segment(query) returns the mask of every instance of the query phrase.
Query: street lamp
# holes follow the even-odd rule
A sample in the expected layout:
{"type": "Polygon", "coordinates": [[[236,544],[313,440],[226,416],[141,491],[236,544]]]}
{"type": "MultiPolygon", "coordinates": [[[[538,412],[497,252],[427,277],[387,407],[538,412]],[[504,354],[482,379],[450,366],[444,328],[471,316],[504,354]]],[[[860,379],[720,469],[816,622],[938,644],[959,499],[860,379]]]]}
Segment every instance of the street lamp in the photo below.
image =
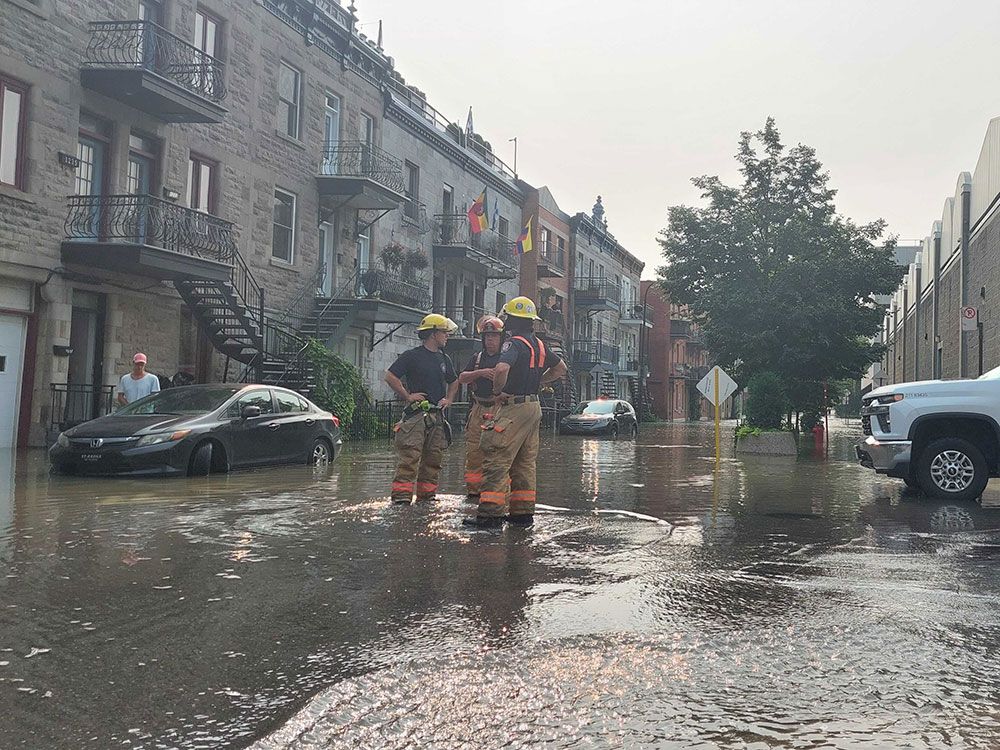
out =
{"type": "Polygon", "coordinates": [[[644,363],[644,337],[646,326],[647,297],[649,292],[657,282],[652,281],[642,293],[642,305],[641,322],[638,345],[639,371],[638,385],[639,403],[639,421],[642,421],[644,413],[645,392],[644,363]]]}

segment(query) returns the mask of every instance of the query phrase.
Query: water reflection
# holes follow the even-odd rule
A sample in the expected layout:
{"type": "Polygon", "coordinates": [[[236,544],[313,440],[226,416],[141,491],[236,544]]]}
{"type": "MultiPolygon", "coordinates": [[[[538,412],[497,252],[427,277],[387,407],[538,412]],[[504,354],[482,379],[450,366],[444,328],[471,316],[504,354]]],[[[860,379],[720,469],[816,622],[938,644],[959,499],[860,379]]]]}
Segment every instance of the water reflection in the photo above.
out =
{"type": "Polygon", "coordinates": [[[518,746],[574,747],[607,744],[632,747],[865,746],[990,746],[1000,741],[992,705],[998,689],[995,618],[1000,512],[994,505],[938,503],[902,494],[897,483],[876,479],[850,461],[850,431],[836,430],[829,456],[734,458],[729,446],[716,469],[710,424],[645,428],[636,442],[545,436],[539,468],[540,508],[535,530],[472,534],[462,532],[461,450],[449,452],[442,484],[456,491],[436,504],[397,508],[384,497],[393,459],[387,446],[351,447],[326,472],[294,467],[199,480],[113,481],[49,477],[40,453],[0,465],[0,705],[0,747],[245,747],[258,740],[262,748],[518,746]]]}

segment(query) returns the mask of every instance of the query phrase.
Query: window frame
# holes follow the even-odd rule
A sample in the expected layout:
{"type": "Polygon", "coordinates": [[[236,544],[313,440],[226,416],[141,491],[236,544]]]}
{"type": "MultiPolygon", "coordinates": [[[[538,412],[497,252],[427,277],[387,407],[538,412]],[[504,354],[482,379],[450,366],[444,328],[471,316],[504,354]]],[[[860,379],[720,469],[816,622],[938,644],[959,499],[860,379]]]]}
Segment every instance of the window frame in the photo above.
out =
{"type": "Polygon", "coordinates": [[[224,60],[224,55],[223,36],[222,32],[224,25],[223,19],[199,5],[195,9],[195,21],[194,40],[193,45],[204,54],[220,62],[224,60]],[[199,16],[207,21],[210,21],[215,26],[214,41],[214,50],[211,54],[205,50],[202,44],[206,36],[207,25],[203,23],[201,39],[199,38],[198,31],[198,24],[199,16]]]}
{"type": "Polygon", "coordinates": [[[407,160],[403,163],[406,176],[405,195],[407,200],[404,206],[404,217],[414,221],[419,221],[419,199],[420,169],[418,165],[407,160]]]}
{"type": "Polygon", "coordinates": [[[271,261],[289,265],[294,265],[295,255],[297,211],[297,195],[294,193],[275,186],[273,192],[272,215],[272,238],[271,261]],[[279,199],[279,194],[286,196],[291,198],[291,207],[292,211],[291,224],[288,226],[278,223],[274,214],[274,210],[279,199]],[[289,253],[289,258],[285,259],[275,254],[275,236],[274,232],[277,227],[287,228],[290,232],[288,245],[289,253]]]}
{"type": "Polygon", "coordinates": [[[6,182],[0,178],[0,184],[9,186],[19,190],[25,190],[25,173],[28,133],[27,111],[30,86],[24,82],[0,73],[0,149],[3,142],[3,117],[4,105],[7,90],[15,92],[20,98],[20,105],[16,122],[13,148],[14,152],[14,169],[13,182],[6,182]]]}
{"type": "Polygon", "coordinates": [[[292,109],[287,110],[283,125],[279,132],[288,137],[300,141],[301,131],[302,99],[302,84],[303,78],[302,71],[282,58],[279,62],[279,69],[276,89],[279,111],[284,107],[293,107],[295,115],[294,133],[288,132],[288,114],[292,109]],[[290,102],[283,98],[281,90],[281,68],[286,68],[295,74],[295,100],[290,102]]]}
{"type": "Polygon", "coordinates": [[[217,215],[218,176],[219,162],[203,156],[192,150],[189,154],[188,167],[188,187],[187,204],[189,208],[211,215],[217,215]],[[194,207],[192,199],[196,194],[193,188],[196,183],[200,189],[196,192],[200,197],[201,189],[201,170],[194,168],[201,165],[207,166],[209,170],[209,182],[207,194],[207,207],[194,207]]]}

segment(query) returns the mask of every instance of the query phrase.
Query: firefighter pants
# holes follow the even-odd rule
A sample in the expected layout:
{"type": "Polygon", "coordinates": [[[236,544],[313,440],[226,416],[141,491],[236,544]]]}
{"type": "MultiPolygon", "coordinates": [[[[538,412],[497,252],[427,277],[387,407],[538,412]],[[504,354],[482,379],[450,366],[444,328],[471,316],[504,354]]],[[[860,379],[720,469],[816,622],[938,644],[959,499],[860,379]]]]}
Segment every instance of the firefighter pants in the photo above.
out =
{"type": "Polygon", "coordinates": [[[410,501],[415,492],[417,501],[435,499],[443,452],[446,445],[446,437],[441,413],[413,415],[395,424],[394,446],[397,454],[397,465],[392,484],[391,496],[394,501],[410,501]]]}
{"type": "Polygon", "coordinates": [[[484,406],[476,401],[470,409],[466,429],[466,445],[465,478],[467,495],[478,499],[483,481],[483,455],[480,445],[480,440],[482,432],[483,415],[491,410],[493,406],[484,406]]]}
{"type": "Polygon", "coordinates": [[[538,401],[518,404],[508,404],[495,409],[495,417],[492,429],[483,429],[480,444],[484,457],[484,476],[478,509],[478,516],[498,517],[505,514],[505,502],[509,478],[509,514],[513,516],[534,514],[536,496],[535,485],[541,411],[538,401]]]}

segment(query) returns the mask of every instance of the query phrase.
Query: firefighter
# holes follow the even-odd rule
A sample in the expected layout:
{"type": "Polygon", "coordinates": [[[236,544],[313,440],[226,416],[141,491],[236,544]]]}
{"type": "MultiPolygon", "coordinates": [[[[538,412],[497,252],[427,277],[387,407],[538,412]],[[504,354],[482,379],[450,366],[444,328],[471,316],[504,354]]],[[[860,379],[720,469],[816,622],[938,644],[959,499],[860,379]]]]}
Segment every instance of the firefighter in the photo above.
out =
{"type": "Polygon", "coordinates": [[[484,475],[476,518],[463,521],[465,525],[481,528],[498,528],[505,519],[513,525],[526,528],[533,524],[536,493],[535,484],[541,410],[538,393],[541,385],[560,379],[566,372],[566,364],[533,334],[533,321],[539,320],[534,303],[524,296],[514,298],[504,305],[505,324],[508,340],[502,345],[500,359],[494,370],[492,394],[495,404],[484,417],[480,446],[484,456],[484,475]],[[505,507],[510,476],[509,491],[509,510],[505,507]]]}
{"type": "Polygon", "coordinates": [[[483,478],[483,458],[479,444],[483,414],[495,405],[492,395],[494,369],[500,358],[504,324],[499,318],[491,315],[484,315],[477,323],[476,330],[480,334],[483,348],[470,359],[464,370],[459,376],[459,383],[470,386],[470,397],[471,405],[466,430],[466,451],[465,478],[468,501],[479,503],[480,489],[483,478]]]}
{"type": "Polygon", "coordinates": [[[394,444],[397,454],[397,464],[390,495],[394,502],[409,504],[415,493],[417,501],[435,501],[443,450],[448,442],[448,428],[443,411],[453,402],[459,387],[453,363],[444,351],[450,335],[458,328],[455,323],[443,315],[433,313],[424,317],[417,330],[421,345],[402,353],[386,372],[385,382],[406,404],[402,417],[394,427],[394,444]]]}

